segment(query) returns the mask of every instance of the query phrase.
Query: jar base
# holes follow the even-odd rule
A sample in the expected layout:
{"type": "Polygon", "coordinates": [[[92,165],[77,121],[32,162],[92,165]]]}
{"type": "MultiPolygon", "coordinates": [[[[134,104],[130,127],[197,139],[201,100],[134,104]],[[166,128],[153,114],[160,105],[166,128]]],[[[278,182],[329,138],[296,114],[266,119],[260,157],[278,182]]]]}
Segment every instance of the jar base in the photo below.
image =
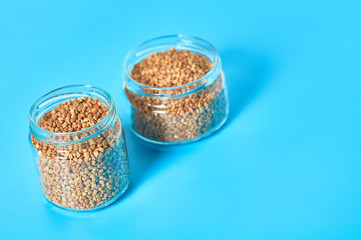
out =
{"type": "Polygon", "coordinates": [[[160,141],[148,138],[142,135],[138,132],[135,130],[133,126],[131,128],[132,132],[138,137],[145,141],[153,144],[164,145],[169,145],[167,146],[174,145],[181,145],[190,143],[198,141],[211,135],[217,131],[224,125],[227,120],[228,116],[228,108],[227,106],[227,111],[225,117],[213,128],[209,131],[205,133],[194,138],[189,139],[180,141],[160,141]]]}
{"type": "Polygon", "coordinates": [[[125,192],[128,188],[130,183],[129,179],[128,181],[124,187],[118,194],[108,201],[94,208],[88,209],[77,209],[64,207],[56,204],[50,200],[46,197],[45,196],[46,201],[50,203],[52,205],[60,209],[72,212],[90,212],[100,210],[110,205],[119,199],[125,192]]]}

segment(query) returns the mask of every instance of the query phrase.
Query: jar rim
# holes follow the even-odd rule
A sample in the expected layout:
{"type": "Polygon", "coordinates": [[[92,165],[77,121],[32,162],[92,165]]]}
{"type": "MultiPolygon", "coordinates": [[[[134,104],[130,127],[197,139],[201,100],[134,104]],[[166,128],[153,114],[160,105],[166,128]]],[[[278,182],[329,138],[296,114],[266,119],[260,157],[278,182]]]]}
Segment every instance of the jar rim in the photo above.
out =
{"type": "MultiPolygon", "coordinates": [[[[220,67],[220,58],[215,48],[212,44],[205,40],[201,38],[189,35],[177,34],[172,35],[167,35],[159,37],[154,38],[146,41],[140,44],[136,47],[131,50],[126,56],[123,63],[123,72],[125,75],[125,79],[126,83],[130,83],[135,85],[136,87],[151,90],[157,91],[166,90],[174,90],[195,85],[201,82],[206,79],[210,79],[210,78],[220,67]],[[210,59],[213,64],[212,68],[202,77],[193,82],[178,86],[170,87],[153,87],[140,83],[135,80],[130,76],[131,70],[129,71],[128,65],[131,59],[138,51],[140,49],[147,44],[161,40],[172,39],[172,38],[176,39],[190,39],[185,42],[189,44],[192,39],[192,43],[196,46],[201,47],[208,50],[212,53],[214,57],[214,62],[210,59]],[[207,47],[199,45],[200,44],[194,43],[197,41],[207,46],[207,47]]],[[[208,82],[206,81],[201,85],[202,86],[208,82]]],[[[204,56],[208,58],[210,56],[204,56]]]]}
{"type": "Polygon", "coordinates": [[[45,140],[51,141],[57,144],[73,144],[73,143],[85,141],[101,133],[108,126],[116,112],[115,105],[112,97],[108,92],[101,88],[90,85],[80,84],[73,85],[69,85],[57,88],[43,95],[36,100],[32,105],[29,112],[29,126],[31,134],[45,140]],[[40,127],[35,119],[36,115],[39,111],[43,105],[52,100],[62,97],[69,96],[72,94],[84,94],[88,91],[74,91],[75,89],[79,89],[81,88],[88,89],[89,92],[94,93],[100,94],[106,100],[109,107],[108,112],[104,118],[100,121],[92,126],[82,130],[71,132],[53,132],[40,127]],[[72,136],[79,135],[90,132],[91,130],[99,128],[99,130],[85,138],[77,141],[65,142],[59,142],[53,139],[58,137],[63,138],[68,136],[72,136]],[[67,91],[62,93],[65,89],[67,91]],[[52,136],[51,138],[48,136],[52,136]]]}

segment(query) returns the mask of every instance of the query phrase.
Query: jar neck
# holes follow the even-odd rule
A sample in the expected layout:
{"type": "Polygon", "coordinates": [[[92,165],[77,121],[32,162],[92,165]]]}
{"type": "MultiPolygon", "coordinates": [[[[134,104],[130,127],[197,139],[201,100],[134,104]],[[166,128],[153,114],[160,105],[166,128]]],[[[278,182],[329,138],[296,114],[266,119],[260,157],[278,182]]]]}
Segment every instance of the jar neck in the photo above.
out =
{"type": "Polygon", "coordinates": [[[38,99],[31,107],[29,115],[29,123],[30,133],[39,141],[43,141],[58,145],[66,145],[78,143],[86,141],[100,134],[115,123],[117,114],[114,102],[110,95],[104,90],[96,87],[85,85],[73,85],[60,88],[46,94],[38,99]],[[74,132],[61,133],[48,131],[38,126],[38,122],[43,115],[55,108],[61,103],[65,103],[68,99],[72,100],[76,98],[80,98],[83,97],[87,97],[92,98],[97,97],[105,106],[109,110],[106,116],[100,121],[94,125],[86,129],[74,132]]]}
{"type": "Polygon", "coordinates": [[[168,98],[174,98],[189,95],[204,88],[213,83],[221,76],[221,63],[219,55],[213,46],[209,43],[201,39],[195,37],[180,35],[171,35],[150,40],[140,45],[129,53],[125,59],[123,67],[123,72],[124,86],[126,90],[136,94],[149,97],[168,98]],[[207,57],[213,65],[212,69],[205,75],[201,78],[191,83],[175,87],[167,87],[163,88],[146,86],[140,83],[131,78],[131,72],[135,64],[140,62],[147,56],[155,52],[160,52],[164,50],[168,50],[172,47],[174,47],[178,50],[190,50],[190,51],[207,57]]]}

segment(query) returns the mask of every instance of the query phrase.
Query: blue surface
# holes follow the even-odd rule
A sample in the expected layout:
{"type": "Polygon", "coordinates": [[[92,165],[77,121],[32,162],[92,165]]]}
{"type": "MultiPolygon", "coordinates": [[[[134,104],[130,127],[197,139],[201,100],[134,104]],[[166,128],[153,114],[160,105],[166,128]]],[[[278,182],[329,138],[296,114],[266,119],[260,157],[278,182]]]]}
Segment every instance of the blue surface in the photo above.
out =
{"type": "Polygon", "coordinates": [[[361,18],[359,1],[257,1],[181,1],[170,3],[123,1],[14,1],[0,0],[0,71],[1,91],[0,98],[1,114],[0,157],[1,163],[0,186],[1,192],[0,239],[263,239],[361,239],[361,18]],[[28,142],[28,112],[31,104],[41,95],[57,87],[77,83],[92,84],[108,90],[115,100],[124,124],[131,168],[131,187],[123,198],[104,210],[88,214],[73,214],[59,210],[46,203],[42,196],[28,142]],[[199,36],[214,44],[221,55],[230,93],[230,115],[227,124],[216,134],[200,142],[166,150],[156,150],[145,146],[129,131],[129,106],[122,91],[121,65],[127,51],[151,37],[179,33],[199,36]]]}

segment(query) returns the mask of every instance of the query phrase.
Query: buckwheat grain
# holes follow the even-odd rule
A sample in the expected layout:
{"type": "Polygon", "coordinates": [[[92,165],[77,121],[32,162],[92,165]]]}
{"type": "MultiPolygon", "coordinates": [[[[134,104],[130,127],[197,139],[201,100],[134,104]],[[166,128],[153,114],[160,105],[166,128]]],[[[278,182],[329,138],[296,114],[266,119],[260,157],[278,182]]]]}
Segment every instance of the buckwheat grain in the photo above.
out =
{"type": "MultiPolygon", "coordinates": [[[[82,133],[59,136],[56,140],[66,143],[71,141],[71,144],[54,144],[49,141],[39,141],[31,134],[31,141],[38,154],[37,162],[43,191],[48,200],[62,207],[76,209],[91,209],[106,203],[119,194],[126,188],[129,181],[129,168],[124,144],[118,139],[122,133],[120,120],[118,117],[113,126],[107,128],[101,133],[93,137],[92,134],[96,133],[97,129],[90,131],[83,131],[82,133]],[[84,141],[76,141],[89,137],[89,139],[84,141]]],[[[90,98],[85,97],[72,100],[74,101],[69,100],[43,115],[37,124],[44,129],[56,133],[66,133],[79,131],[87,129],[100,122],[107,115],[108,110],[102,102],[96,98],[90,98]]]]}
{"type": "Polygon", "coordinates": [[[176,50],[173,46],[171,50],[154,53],[148,56],[142,61],[134,65],[134,67],[131,72],[131,78],[140,83],[154,89],[143,89],[148,95],[143,95],[133,92],[126,87],[125,91],[132,105],[132,110],[133,128],[142,135],[150,139],[165,142],[174,142],[192,139],[202,135],[208,132],[219,125],[225,118],[227,110],[227,103],[226,94],[223,84],[223,76],[219,75],[214,81],[207,85],[207,79],[198,80],[203,77],[212,69],[213,65],[209,59],[202,55],[191,52],[187,50],[176,50]],[[156,95],[165,92],[169,95],[166,97],[159,97],[156,95]],[[165,89],[171,87],[171,90],[165,89]]]}

